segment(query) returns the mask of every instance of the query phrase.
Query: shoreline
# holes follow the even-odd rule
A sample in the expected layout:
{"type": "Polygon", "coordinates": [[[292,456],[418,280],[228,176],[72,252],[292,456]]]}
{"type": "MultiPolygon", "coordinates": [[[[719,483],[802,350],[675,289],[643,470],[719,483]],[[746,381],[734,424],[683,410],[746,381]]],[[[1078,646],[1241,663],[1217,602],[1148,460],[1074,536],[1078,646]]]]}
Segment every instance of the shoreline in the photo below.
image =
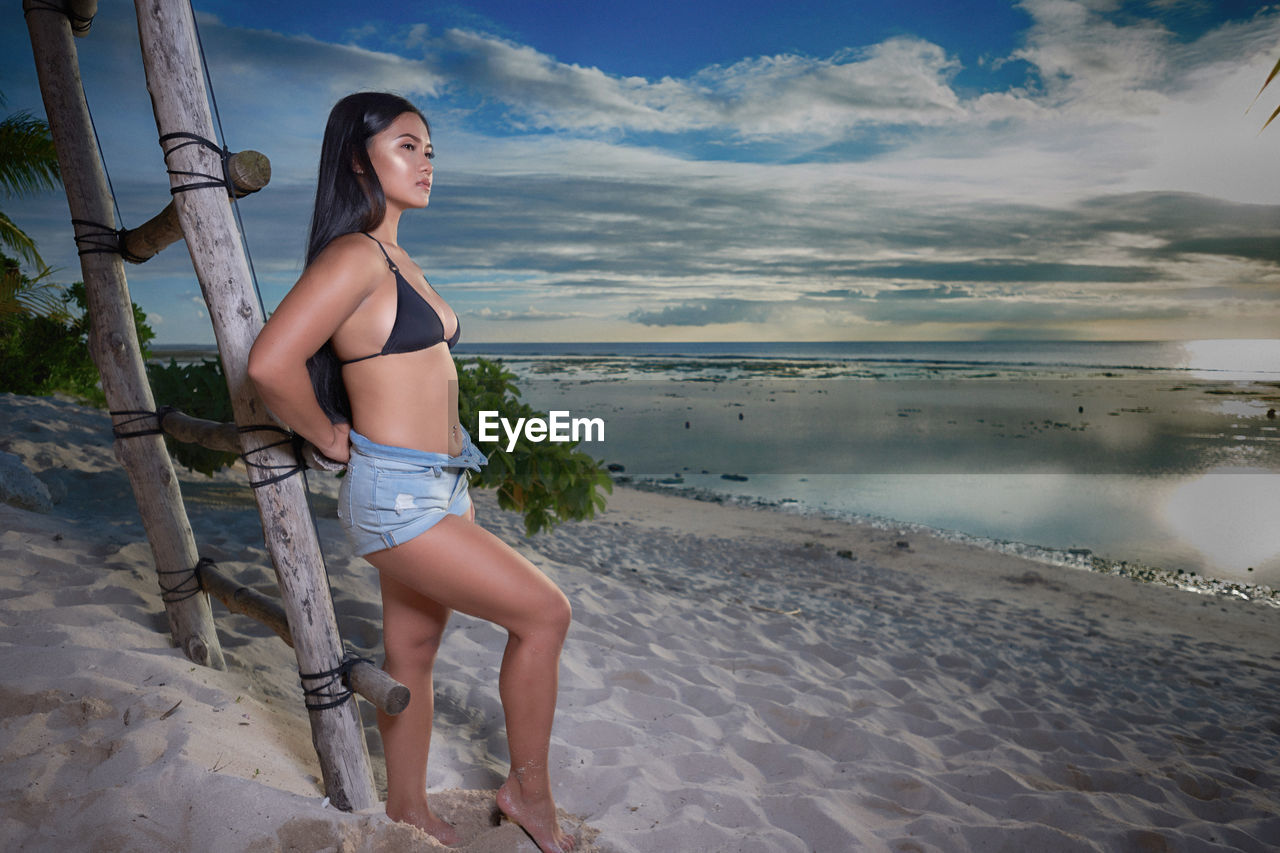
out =
{"type": "Polygon", "coordinates": [[[1000,540],[873,515],[849,516],[801,506],[794,498],[775,501],[759,497],[730,495],[699,487],[662,483],[656,478],[633,479],[623,476],[614,478],[615,486],[660,494],[666,494],[697,501],[769,511],[854,525],[866,525],[877,529],[909,531],[1022,558],[1058,568],[1084,570],[1100,574],[1127,578],[1135,582],[1152,583],[1186,592],[1260,602],[1280,609],[1280,590],[1264,584],[1241,583],[1177,569],[1172,570],[1128,560],[1098,556],[1084,548],[1062,549],[1009,540],[1000,540]]]}

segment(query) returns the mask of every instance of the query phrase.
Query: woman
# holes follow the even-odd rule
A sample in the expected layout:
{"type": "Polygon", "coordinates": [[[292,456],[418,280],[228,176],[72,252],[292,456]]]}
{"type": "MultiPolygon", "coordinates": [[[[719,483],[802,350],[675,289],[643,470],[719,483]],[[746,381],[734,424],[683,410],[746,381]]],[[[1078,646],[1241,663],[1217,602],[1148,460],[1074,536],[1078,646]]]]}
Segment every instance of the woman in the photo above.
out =
{"type": "Polygon", "coordinates": [[[415,106],[395,95],[362,92],[342,99],[331,112],[324,138],[305,271],[264,327],[250,354],[248,373],[272,412],[331,459],[349,464],[339,497],[339,514],[358,551],[378,570],[383,601],[385,670],[411,690],[413,700],[399,716],[378,715],[387,767],[389,817],[418,826],[448,845],[459,840],[454,828],[431,813],[425,791],[433,706],[432,667],[451,609],[495,622],[510,634],[498,678],[513,768],[496,795],[499,807],[547,853],[570,851],[575,841],[558,828],[549,779],[548,748],[556,700],[559,657],[571,616],[568,600],[534,565],[476,523],[467,489],[467,470],[484,462],[457,418],[457,375],[449,350],[458,338],[459,320],[397,242],[401,212],[427,206],[433,178],[431,130],[415,106]]]}

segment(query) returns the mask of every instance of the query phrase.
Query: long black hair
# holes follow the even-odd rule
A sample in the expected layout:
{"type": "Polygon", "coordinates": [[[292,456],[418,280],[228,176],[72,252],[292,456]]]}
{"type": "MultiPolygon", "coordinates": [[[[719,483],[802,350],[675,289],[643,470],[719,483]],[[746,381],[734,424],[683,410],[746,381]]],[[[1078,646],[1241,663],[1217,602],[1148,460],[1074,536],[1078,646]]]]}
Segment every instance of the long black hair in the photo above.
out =
{"type": "MultiPolygon", "coordinates": [[[[363,92],[345,96],[331,109],[322,143],[314,208],[307,244],[306,263],[310,264],[332,240],[345,234],[374,229],[386,214],[385,196],[369,158],[367,147],[370,138],[388,127],[396,118],[405,113],[415,113],[430,130],[426,117],[408,100],[391,93],[363,92]]],[[[349,400],[342,380],[340,364],[329,341],[307,363],[318,401],[333,423],[349,422],[351,417],[349,400]]]]}

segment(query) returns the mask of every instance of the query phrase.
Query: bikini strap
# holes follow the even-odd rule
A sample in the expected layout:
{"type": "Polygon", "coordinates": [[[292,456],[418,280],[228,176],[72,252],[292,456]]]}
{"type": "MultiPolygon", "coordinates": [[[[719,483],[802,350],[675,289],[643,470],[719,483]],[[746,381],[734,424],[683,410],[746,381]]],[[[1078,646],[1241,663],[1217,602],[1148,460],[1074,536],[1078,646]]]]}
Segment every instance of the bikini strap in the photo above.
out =
{"type": "Polygon", "coordinates": [[[399,272],[398,268],[391,259],[382,243],[367,232],[358,232],[372,240],[377,244],[384,255],[390,270],[397,273],[399,272]]]}

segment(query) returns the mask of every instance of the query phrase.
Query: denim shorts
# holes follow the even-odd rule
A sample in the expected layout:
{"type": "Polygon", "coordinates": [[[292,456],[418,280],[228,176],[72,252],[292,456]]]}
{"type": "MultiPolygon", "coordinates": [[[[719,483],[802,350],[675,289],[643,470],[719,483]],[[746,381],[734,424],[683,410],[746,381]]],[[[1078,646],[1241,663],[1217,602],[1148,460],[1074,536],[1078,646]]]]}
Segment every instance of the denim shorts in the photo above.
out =
{"type": "Polygon", "coordinates": [[[375,443],[354,431],[350,432],[351,452],[346,474],[341,483],[338,500],[338,515],[359,556],[402,544],[428,530],[448,514],[465,516],[471,504],[468,491],[469,469],[478,471],[487,461],[463,427],[463,450],[456,456],[375,443]]]}

